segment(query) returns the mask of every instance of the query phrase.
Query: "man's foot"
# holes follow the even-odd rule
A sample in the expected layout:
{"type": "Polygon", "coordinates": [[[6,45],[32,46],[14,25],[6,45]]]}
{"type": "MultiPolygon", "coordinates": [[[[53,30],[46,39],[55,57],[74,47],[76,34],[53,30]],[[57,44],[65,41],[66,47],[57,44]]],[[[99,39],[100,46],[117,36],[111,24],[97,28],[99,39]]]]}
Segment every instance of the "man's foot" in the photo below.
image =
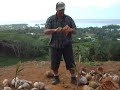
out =
{"type": "Polygon", "coordinates": [[[77,82],[76,77],[71,77],[71,84],[77,85],[77,82]]]}
{"type": "Polygon", "coordinates": [[[54,77],[52,81],[52,85],[55,85],[60,83],[60,81],[59,76],[54,76],[54,77]]]}

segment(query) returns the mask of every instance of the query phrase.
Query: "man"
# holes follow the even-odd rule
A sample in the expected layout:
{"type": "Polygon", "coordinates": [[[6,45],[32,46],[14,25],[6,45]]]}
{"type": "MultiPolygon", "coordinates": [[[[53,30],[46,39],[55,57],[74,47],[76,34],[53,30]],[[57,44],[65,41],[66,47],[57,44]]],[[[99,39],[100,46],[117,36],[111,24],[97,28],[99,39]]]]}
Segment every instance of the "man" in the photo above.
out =
{"type": "Polygon", "coordinates": [[[75,75],[75,70],[72,68],[75,68],[75,64],[73,55],[72,44],[72,34],[76,33],[76,26],[73,20],[70,16],[64,14],[65,6],[66,5],[62,2],[58,2],[56,5],[56,14],[49,17],[46,22],[44,33],[48,35],[51,35],[51,40],[49,44],[50,45],[51,59],[51,69],[53,70],[54,76],[52,83],[54,85],[59,83],[60,81],[59,77],[58,72],[59,67],[62,55],[63,55],[64,61],[65,59],[66,69],[70,71],[71,77],[71,82],[72,84],[76,84],[76,80],[77,82],[75,75]]]}

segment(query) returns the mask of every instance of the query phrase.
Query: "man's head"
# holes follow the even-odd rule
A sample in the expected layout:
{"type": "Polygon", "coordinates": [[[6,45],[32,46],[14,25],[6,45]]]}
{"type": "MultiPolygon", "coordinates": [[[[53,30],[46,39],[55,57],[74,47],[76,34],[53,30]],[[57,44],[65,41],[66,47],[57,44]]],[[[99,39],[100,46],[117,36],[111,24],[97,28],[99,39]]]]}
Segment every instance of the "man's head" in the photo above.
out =
{"type": "Polygon", "coordinates": [[[65,6],[64,2],[57,2],[56,7],[57,15],[61,17],[64,15],[65,6]]]}

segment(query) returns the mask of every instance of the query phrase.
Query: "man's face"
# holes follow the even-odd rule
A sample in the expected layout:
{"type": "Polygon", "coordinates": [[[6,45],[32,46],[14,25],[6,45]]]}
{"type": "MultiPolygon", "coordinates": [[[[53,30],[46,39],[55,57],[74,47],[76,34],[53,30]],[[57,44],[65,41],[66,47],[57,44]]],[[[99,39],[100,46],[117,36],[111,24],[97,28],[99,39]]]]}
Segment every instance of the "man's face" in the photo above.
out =
{"type": "Polygon", "coordinates": [[[57,13],[58,16],[60,17],[64,16],[64,9],[60,10],[58,10],[57,13]]]}

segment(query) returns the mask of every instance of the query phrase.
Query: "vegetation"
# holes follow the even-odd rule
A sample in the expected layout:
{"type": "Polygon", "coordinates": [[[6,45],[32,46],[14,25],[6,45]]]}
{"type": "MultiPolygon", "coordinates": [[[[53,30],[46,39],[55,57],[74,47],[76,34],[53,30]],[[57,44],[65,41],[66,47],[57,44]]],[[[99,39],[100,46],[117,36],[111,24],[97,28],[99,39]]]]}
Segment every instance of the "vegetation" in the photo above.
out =
{"type": "Polygon", "coordinates": [[[21,68],[21,62],[20,60],[16,66],[15,76],[14,79],[15,79],[14,86],[15,86],[16,81],[18,74],[25,68],[21,68]]]}
{"type": "MultiPolygon", "coordinates": [[[[11,27],[10,29],[8,28],[6,29],[1,26],[3,28],[0,28],[0,62],[6,61],[1,57],[9,57],[26,58],[38,58],[38,57],[44,60],[49,60],[49,45],[48,47],[49,40],[49,36],[45,35],[44,36],[43,29],[40,29],[40,27],[28,27],[28,26],[23,24],[23,26],[18,24],[17,26],[13,24],[14,28],[11,27]],[[15,28],[16,27],[18,28],[15,28]],[[22,27],[24,28],[21,28],[22,27]]],[[[103,61],[108,60],[119,60],[120,56],[120,26],[118,25],[107,25],[109,26],[97,27],[77,28],[77,34],[73,35],[73,48],[75,53],[78,52],[78,48],[81,55],[81,60],[84,61],[92,61],[99,60],[103,61]]],[[[77,58],[76,56],[75,58],[77,58]]]]}

